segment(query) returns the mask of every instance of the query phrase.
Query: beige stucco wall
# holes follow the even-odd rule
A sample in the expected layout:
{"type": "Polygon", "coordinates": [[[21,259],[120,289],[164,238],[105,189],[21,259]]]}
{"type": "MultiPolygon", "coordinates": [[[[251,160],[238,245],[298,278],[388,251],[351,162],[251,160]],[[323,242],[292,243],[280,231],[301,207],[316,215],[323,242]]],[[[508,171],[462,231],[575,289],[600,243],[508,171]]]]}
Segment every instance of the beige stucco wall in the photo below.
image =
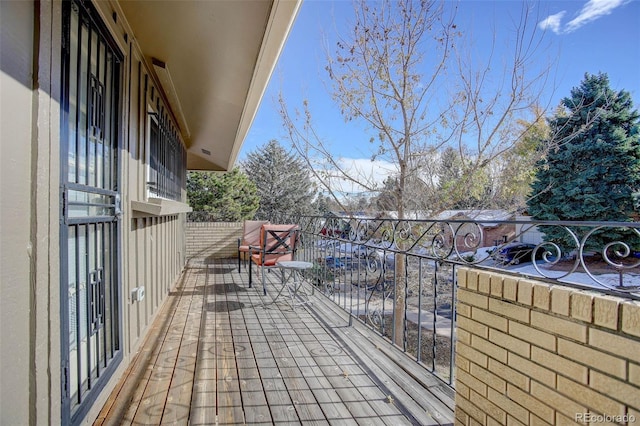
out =
{"type": "Polygon", "coordinates": [[[30,220],[31,198],[31,168],[33,116],[32,110],[34,93],[32,88],[33,52],[33,5],[26,2],[0,2],[0,111],[3,123],[8,119],[16,126],[0,126],[0,156],[2,163],[0,170],[0,291],[2,307],[0,311],[0,415],[3,422],[17,424],[17,420],[25,418],[29,409],[29,357],[31,340],[24,336],[29,336],[31,324],[29,312],[31,303],[30,258],[32,251],[30,220]]]}
{"type": "Polygon", "coordinates": [[[59,323],[59,217],[58,213],[59,193],[59,66],[61,30],[58,7],[48,2],[0,2],[1,31],[0,62],[1,117],[0,162],[0,227],[1,260],[0,269],[0,419],[2,424],[43,424],[59,422],[60,380],[60,349],[59,332],[52,331],[59,323]]]}
{"type": "Polygon", "coordinates": [[[456,361],[456,424],[585,424],[590,421],[608,420],[612,423],[640,422],[640,303],[632,300],[489,272],[461,268],[459,272],[456,361]]]}

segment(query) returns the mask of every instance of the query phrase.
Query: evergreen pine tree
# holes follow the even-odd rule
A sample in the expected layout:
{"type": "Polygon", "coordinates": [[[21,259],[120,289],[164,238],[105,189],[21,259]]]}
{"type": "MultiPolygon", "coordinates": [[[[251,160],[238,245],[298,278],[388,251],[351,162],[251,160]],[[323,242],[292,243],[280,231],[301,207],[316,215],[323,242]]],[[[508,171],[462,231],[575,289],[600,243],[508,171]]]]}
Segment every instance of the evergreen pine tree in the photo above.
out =
{"type": "Polygon", "coordinates": [[[255,185],[237,167],[225,174],[211,172],[193,171],[188,173],[187,180],[187,195],[189,204],[195,212],[208,212],[208,218],[215,221],[229,221],[234,222],[253,218],[258,206],[258,198],[255,185]]]}
{"type": "MultiPolygon", "coordinates": [[[[537,220],[601,221],[630,221],[638,214],[634,209],[634,195],[640,188],[640,124],[638,111],[633,109],[633,104],[629,93],[625,91],[616,92],[610,88],[607,74],[586,75],[580,86],[572,89],[571,96],[563,99],[561,105],[565,108],[550,119],[550,133],[554,146],[539,165],[528,204],[530,214],[537,220]]],[[[558,242],[565,248],[576,245],[568,234],[557,227],[544,229],[547,240],[558,242]]],[[[622,236],[612,235],[610,230],[606,234],[594,235],[589,240],[586,248],[600,250],[606,242],[622,236]]]]}
{"type": "Polygon", "coordinates": [[[246,160],[242,166],[249,179],[255,183],[260,200],[260,204],[255,219],[268,220],[275,222],[285,221],[300,215],[315,213],[312,204],[316,194],[316,186],[312,181],[309,173],[302,160],[289,153],[276,140],[272,140],[265,145],[249,153],[246,160]]]}

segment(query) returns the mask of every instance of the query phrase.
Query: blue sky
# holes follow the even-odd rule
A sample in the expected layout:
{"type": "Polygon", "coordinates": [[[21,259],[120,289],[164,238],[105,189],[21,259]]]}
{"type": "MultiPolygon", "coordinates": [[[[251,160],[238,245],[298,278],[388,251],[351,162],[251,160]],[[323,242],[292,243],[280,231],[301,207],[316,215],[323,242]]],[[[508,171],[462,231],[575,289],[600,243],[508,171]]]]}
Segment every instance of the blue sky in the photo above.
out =
{"type": "MultiPolygon", "coordinates": [[[[277,95],[281,90],[290,107],[300,107],[303,99],[308,99],[316,127],[324,140],[330,144],[336,156],[354,159],[368,159],[371,155],[369,141],[371,134],[363,124],[350,122],[346,125],[326,88],[325,55],[323,46],[327,45],[332,53],[336,33],[346,34],[353,6],[349,0],[304,0],[261,105],[239,156],[240,162],[251,151],[273,139],[279,140],[285,147],[289,145],[277,109],[277,95]]],[[[556,106],[562,98],[569,95],[572,88],[580,84],[586,72],[593,74],[603,72],[608,74],[612,88],[616,90],[624,89],[632,94],[635,108],[640,110],[640,0],[575,0],[571,1],[543,1],[534,5],[539,29],[545,31],[545,42],[549,45],[544,53],[557,60],[553,86],[556,90],[544,92],[545,100],[556,106]]],[[[456,21],[460,30],[473,32],[474,40],[481,57],[495,29],[498,37],[509,38],[513,20],[518,18],[521,5],[520,0],[462,0],[459,5],[456,21]]],[[[541,60],[549,60],[542,55],[541,60]]],[[[448,2],[449,7],[456,3],[448,2]]]]}

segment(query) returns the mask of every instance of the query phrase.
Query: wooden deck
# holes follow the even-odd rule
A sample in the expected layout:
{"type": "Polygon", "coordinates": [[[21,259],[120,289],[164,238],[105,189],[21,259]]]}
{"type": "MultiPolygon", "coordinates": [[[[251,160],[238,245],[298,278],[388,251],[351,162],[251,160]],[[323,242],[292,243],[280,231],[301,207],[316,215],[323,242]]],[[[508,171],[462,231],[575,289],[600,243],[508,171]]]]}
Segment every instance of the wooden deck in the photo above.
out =
{"type": "MultiPolygon", "coordinates": [[[[220,261],[212,264],[191,262],[152,325],[147,339],[103,408],[95,424],[187,424],[202,425],[225,424],[385,424],[389,425],[416,424],[432,425],[453,423],[453,390],[377,337],[356,321],[349,327],[347,315],[318,292],[312,298],[312,305],[293,309],[284,301],[269,305],[270,295],[263,296],[260,283],[248,289],[248,273],[238,273],[235,262],[220,261]]],[[[267,273],[270,294],[275,294],[275,284],[280,282],[278,271],[267,273]]]]}

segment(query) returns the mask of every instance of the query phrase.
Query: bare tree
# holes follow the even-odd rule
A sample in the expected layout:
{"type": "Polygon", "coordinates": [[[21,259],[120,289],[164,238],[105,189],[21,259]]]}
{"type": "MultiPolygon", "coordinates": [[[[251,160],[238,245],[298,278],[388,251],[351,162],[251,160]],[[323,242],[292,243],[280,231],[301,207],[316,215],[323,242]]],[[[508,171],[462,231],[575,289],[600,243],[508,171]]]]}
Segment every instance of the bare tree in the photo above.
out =
{"type": "MultiPolygon", "coordinates": [[[[463,187],[469,184],[479,172],[520,140],[528,131],[517,124],[518,120],[532,111],[531,105],[538,103],[549,74],[549,66],[540,66],[542,34],[538,30],[529,5],[523,4],[520,15],[513,21],[511,56],[506,58],[495,55],[479,58],[472,44],[473,34],[462,34],[455,21],[458,6],[452,2],[403,0],[375,2],[354,0],[354,22],[348,35],[339,39],[333,52],[327,51],[327,70],[333,97],[346,121],[358,120],[366,122],[374,136],[370,138],[371,158],[395,164],[392,195],[399,219],[404,219],[407,208],[417,197],[408,190],[420,187],[416,182],[428,183],[422,188],[434,188],[433,168],[421,167],[432,163],[422,158],[448,146],[466,162],[459,183],[463,187]]],[[[352,182],[367,191],[380,191],[382,187],[369,177],[346,169],[324,141],[314,125],[310,105],[305,100],[301,110],[290,110],[284,97],[280,95],[280,113],[293,145],[312,168],[316,177],[337,200],[342,199],[331,185],[336,179],[352,182]]],[[[398,310],[403,308],[405,295],[399,285],[395,294],[398,310]]],[[[404,276],[404,262],[401,256],[396,257],[396,276],[404,276]]],[[[397,315],[397,330],[402,330],[402,315],[397,315]]],[[[540,117],[527,117],[527,122],[535,122],[540,117]]]]}
{"type": "MultiPolygon", "coordinates": [[[[491,53],[488,57],[479,57],[473,42],[473,34],[462,34],[455,22],[456,7],[450,2],[404,0],[392,2],[371,3],[361,0],[354,1],[354,21],[348,36],[339,39],[333,52],[327,50],[327,69],[332,96],[347,121],[357,120],[366,122],[374,136],[370,138],[371,159],[382,160],[395,165],[395,207],[400,218],[404,217],[404,211],[416,198],[414,193],[407,194],[413,182],[430,182],[433,188],[434,168],[423,167],[432,162],[424,158],[447,147],[455,149],[465,165],[459,184],[463,188],[469,186],[479,170],[519,143],[529,130],[521,125],[523,119],[533,124],[546,114],[547,107],[532,108],[544,104],[540,98],[547,85],[551,61],[540,58],[547,46],[542,46],[543,33],[539,32],[530,5],[524,3],[518,16],[514,17],[509,58],[496,55],[498,39],[494,38],[491,53]]],[[[281,94],[280,112],[294,147],[303,155],[314,170],[317,178],[332,194],[338,192],[335,182],[350,182],[371,193],[382,190],[379,182],[353,168],[347,168],[332,152],[314,126],[311,108],[306,100],[301,111],[291,111],[281,94]]],[[[438,207],[447,208],[447,200],[444,196],[438,207]]]]}
{"type": "Polygon", "coordinates": [[[549,149],[550,137],[550,131],[547,121],[536,111],[531,115],[541,117],[534,122],[529,122],[522,120],[518,121],[522,127],[528,129],[527,133],[511,148],[494,161],[491,167],[492,188],[495,207],[507,209],[514,212],[521,211],[526,208],[528,199],[535,176],[538,161],[546,157],[549,149]]]}
{"type": "MultiPolygon", "coordinates": [[[[406,201],[406,183],[411,173],[411,155],[427,146],[425,137],[433,124],[429,119],[428,101],[444,74],[444,68],[452,48],[455,29],[453,14],[447,19],[442,3],[401,0],[397,2],[369,3],[360,0],[354,3],[354,22],[349,36],[338,41],[335,54],[327,53],[327,70],[332,86],[332,95],[346,120],[364,120],[376,135],[370,139],[373,159],[383,159],[397,166],[395,195],[395,208],[402,219],[406,201]],[[435,50],[428,44],[435,39],[435,50]]],[[[370,177],[353,170],[346,170],[315,130],[308,104],[304,103],[304,112],[291,117],[284,98],[280,96],[281,113],[293,144],[317,171],[318,179],[327,186],[337,179],[355,183],[368,192],[381,189],[370,177]]]]}

